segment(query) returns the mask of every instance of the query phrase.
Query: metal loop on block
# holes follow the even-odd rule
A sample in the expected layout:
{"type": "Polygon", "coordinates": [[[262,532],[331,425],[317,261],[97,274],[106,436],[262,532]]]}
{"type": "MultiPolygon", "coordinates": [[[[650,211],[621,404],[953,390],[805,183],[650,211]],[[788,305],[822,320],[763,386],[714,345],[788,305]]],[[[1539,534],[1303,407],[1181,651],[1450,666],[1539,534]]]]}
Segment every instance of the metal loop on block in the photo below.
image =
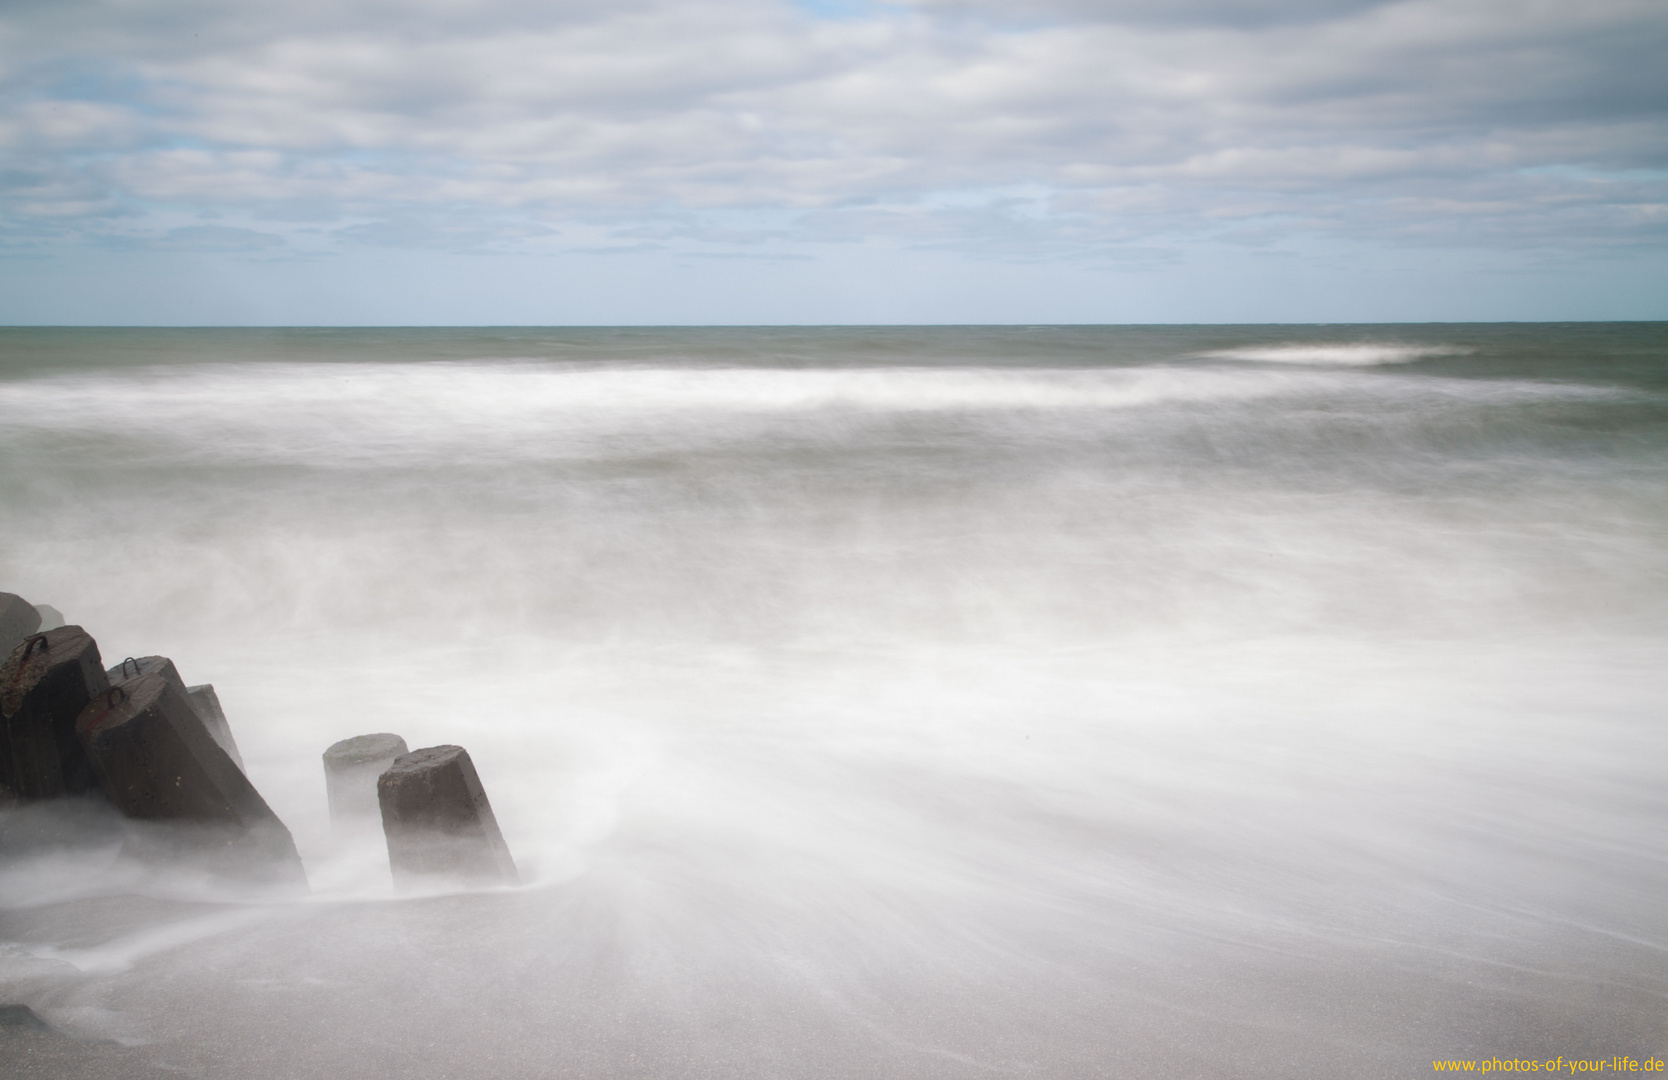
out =
{"type": "Polygon", "coordinates": [[[140,662],[135,658],[130,656],[123,660],[120,669],[122,677],[126,677],[126,666],[131,662],[134,667],[136,676],[142,674],[140,662]]]}
{"type": "Polygon", "coordinates": [[[128,696],[126,692],[120,687],[111,686],[107,691],[105,696],[107,709],[114,708],[127,700],[128,696]]]}

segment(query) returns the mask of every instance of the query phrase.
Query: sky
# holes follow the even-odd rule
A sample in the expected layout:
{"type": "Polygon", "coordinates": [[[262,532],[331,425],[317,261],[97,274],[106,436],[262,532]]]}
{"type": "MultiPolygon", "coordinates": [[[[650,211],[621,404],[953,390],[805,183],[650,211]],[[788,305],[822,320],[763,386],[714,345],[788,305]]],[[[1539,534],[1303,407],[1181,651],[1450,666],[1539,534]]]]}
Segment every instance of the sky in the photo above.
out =
{"type": "Polygon", "coordinates": [[[1660,0],[716,0],[262,0],[0,0],[0,324],[604,324],[1321,322],[1668,318],[1668,4],[1660,0]]]}

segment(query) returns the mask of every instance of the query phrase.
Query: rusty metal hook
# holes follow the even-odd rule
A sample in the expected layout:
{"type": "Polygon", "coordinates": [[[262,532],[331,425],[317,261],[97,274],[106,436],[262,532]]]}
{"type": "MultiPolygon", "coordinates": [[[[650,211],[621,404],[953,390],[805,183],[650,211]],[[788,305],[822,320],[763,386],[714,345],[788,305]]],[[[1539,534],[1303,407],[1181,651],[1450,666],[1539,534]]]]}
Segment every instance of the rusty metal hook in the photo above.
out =
{"type": "Polygon", "coordinates": [[[121,677],[126,677],[126,667],[130,661],[135,669],[135,676],[142,675],[142,669],[139,660],[131,656],[124,659],[120,666],[121,677]]]}

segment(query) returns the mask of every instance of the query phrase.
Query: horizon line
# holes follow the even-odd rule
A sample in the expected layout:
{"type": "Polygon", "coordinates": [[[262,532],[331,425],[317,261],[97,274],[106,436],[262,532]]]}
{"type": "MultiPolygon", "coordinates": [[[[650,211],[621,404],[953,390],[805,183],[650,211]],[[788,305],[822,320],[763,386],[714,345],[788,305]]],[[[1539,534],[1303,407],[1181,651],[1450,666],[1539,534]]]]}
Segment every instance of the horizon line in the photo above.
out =
{"type": "Polygon", "coordinates": [[[787,330],[950,329],[1167,328],[1195,327],[1462,326],[1547,326],[1668,324],[1668,318],[1617,319],[1459,320],[1455,319],[1342,321],[1338,320],[1293,321],[1109,322],[875,323],[438,323],[191,323],[169,324],[84,323],[22,323],[0,324],[0,331],[72,330],[178,331],[183,330],[716,330],[781,329],[787,330]]]}

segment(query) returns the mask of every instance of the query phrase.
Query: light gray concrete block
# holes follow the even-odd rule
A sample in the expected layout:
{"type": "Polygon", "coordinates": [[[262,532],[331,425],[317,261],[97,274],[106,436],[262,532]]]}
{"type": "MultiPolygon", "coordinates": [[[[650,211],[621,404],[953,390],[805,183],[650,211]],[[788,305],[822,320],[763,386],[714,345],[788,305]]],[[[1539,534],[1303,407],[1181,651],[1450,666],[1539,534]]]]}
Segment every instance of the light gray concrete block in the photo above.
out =
{"type": "Polygon", "coordinates": [[[378,777],[400,757],[409,752],[405,740],[396,734],[379,733],[359,736],[337,742],[324,752],[323,760],[331,819],[337,823],[352,818],[374,819],[380,814],[377,789],[378,777]]]}

